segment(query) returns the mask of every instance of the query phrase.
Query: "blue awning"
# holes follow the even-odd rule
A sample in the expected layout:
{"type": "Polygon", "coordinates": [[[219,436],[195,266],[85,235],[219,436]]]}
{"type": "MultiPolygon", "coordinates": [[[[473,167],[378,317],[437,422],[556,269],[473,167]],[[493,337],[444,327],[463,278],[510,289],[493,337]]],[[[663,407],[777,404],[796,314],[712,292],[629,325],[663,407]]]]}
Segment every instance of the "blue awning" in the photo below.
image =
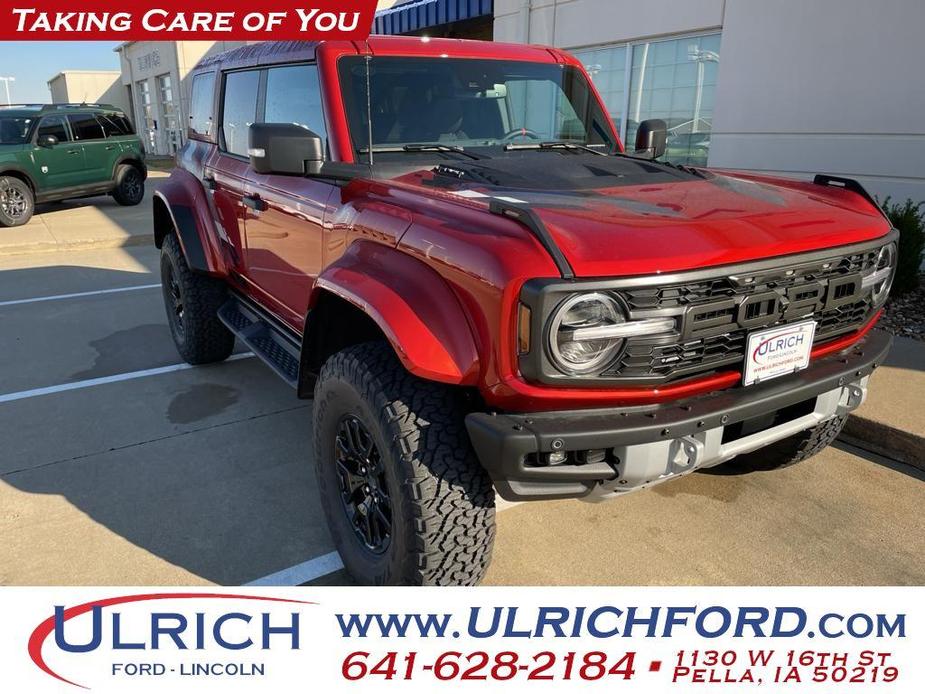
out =
{"type": "Polygon", "coordinates": [[[372,33],[393,35],[404,34],[444,24],[493,15],[493,0],[415,0],[378,12],[375,17],[372,33]]]}

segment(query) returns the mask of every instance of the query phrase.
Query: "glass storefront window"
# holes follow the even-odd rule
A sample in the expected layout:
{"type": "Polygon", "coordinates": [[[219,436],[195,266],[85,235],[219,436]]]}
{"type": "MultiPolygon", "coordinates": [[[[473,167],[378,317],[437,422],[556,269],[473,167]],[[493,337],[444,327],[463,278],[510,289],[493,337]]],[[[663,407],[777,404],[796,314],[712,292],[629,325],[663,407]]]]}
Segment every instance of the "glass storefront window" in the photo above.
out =
{"type": "Polygon", "coordinates": [[[168,73],[156,77],[157,86],[160,99],[160,106],[168,149],[171,154],[175,153],[182,145],[182,140],[174,98],[171,77],[168,73]]]}
{"type": "Polygon", "coordinates": [[[571,51],[585,66],[600,93],[628,149],[632,148],[639,122],[651,118],[663,119],[668,125],[668,149],[665,158],[673,163],[706,165],[712,126],[715,87],[720,57],[720,34],[653,41],[634,44],[571,51]],[[627,57],[630,73],[627,80],[627,57]]]}
{"type": "Polygon", "coordinates": [[[668,143],[667,160],[676,163],[706,165],[710,141],[716,80],[719,63],[720,34],[643,43],[633,46],[626,141],[633,144],[638,123],[649,118],[663,119],[668,125],[668,143]]]}
{"type": "Polygon", "coordinates": [[[583,64],[595,84],[619,133],[623,133],[623,117],[626,97],[625,90],[627,46],[622,46],[595,49],[577,50],[572,52],[583,64]]]}

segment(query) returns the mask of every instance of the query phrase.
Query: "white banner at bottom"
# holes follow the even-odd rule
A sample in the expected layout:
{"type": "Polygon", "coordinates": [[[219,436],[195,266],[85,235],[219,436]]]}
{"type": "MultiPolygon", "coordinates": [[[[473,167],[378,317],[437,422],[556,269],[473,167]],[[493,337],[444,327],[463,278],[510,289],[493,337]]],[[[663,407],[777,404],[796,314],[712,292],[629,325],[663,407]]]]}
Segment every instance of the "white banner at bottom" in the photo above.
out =
{"type": "Polygon", "coordinates": [[[644,692],[648,694],[696,692],[850,692],[917,693],[925,692],[925,588],[454,588],[450,589],[317,587],[266,589],[224,588],[0,588],[0,691],[35,694],[88,691],[107,693],[367,692],[644,692]]]}

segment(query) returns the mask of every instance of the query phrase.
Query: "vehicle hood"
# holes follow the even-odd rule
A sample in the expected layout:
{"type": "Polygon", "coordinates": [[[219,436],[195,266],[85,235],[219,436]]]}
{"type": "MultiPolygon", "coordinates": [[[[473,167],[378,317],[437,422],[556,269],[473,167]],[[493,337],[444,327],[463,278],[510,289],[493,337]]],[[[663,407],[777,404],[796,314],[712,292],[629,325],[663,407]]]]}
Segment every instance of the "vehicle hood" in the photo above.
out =
{"type": "Polygon", "coordinates": [[[798,253],[870,240],[888,233],[890,226],[879,210],[863,197],[845,189],[734,172],[681,169],[621,157],[571,156],[552,153],[534,153],[533,159],[456,162],[404,177],[404,181],[433,195],[488,209],[492,199],[532,209],[549,231],[578,277],[601,277],[672,272],[798,253]]]}

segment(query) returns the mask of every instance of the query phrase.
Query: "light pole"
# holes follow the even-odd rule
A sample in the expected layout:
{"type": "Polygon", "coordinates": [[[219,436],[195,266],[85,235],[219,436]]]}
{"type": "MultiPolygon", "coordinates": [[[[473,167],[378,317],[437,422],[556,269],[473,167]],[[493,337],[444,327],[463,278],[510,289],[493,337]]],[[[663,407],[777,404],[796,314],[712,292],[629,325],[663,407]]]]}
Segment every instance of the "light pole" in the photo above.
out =
{"type": "Polygon", "coordinates": [[[697,85],[695,97],[694,119],[692,125],[692,132],[696,133],[699,132],[699,123],[702,104],[702,96],[704,77],[704,67],[706,62],[712,62],[719,63],[719,54],[713,51],[702,49],[695,45],[690,45],[688,48],[688,59],[697,63],[698,70],[697,85]]]}
{"type": "Polygon", "coordinates": [[[11,105],[10,87],[9,82],[15,81],[15,77],[9,76],[5,77],[0,77],[0,81],[3,81],[5,85],[6,99],[7,105],[11,105]]]}

